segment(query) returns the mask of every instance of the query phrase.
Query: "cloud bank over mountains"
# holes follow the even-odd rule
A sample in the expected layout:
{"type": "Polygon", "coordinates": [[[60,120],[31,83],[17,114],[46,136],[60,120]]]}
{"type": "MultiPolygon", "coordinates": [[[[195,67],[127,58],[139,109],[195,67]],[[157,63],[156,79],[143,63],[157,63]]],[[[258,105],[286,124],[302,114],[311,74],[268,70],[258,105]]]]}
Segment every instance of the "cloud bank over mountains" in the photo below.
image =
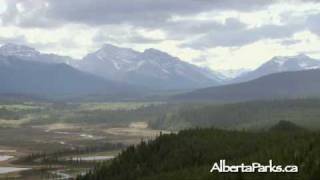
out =
{"type": "Polygon", "coordinates": [[[52,52],[64,55],[70,55],[78,58],[106,43],[112,43],[142,51],[151,47],[161,49],[190,62],[201,57],[205,59],[197,64],[218,69],[254,68],[262,64],[265,60],[277,55],[295,55],[301,53],[306,53],[314,57],[320,57],[319,49],[320,45],[320,2],[313,0],[286,0],[282,1],[246,0],[241,1],[227,0],[187,0],[183,1],[157,0],[120,0],[116,1],[102,0],[0,0],[0,17],[1,21],[0,34],[0,44],[11,42],[30,45],[47,52],[52,52]],[[248,55],[249,51],[253,52],[248,55]]]}

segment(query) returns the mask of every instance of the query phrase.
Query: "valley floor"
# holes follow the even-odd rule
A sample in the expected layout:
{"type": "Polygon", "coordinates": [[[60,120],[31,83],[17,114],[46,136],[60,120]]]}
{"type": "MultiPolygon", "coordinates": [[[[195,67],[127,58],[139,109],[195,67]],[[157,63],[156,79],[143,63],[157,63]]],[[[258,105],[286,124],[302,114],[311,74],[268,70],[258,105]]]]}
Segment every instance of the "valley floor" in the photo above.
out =
{"type": "MultiPolygon", "coordinates": [[[[287,163],[298,163],[302,166],[317,166],[319,152],[318,144],[318,132],[320,128],[319,114],[320,100],[316,99],[298,99],[294,100],[262,101],[227,104],[165,104],[161,102],[83,103],[39,102],[0,102],[0,179],[42,180],[49,179],[63,179],[74,178],[89,173],[84,179],[95,179],[97,174],[104,174],[100,177],[109,177],[114,180],[128,180],[143,179],[147,180],[160,179],[184,180],[189,178],[190,180],[198,179],[212,179],[212,174],[207,174],[208,165],[219,158],[230,159],[235,162],[242,160],[247,162],[259,160],[267,163],[267,157],[287,163]],[[125,176],[114,176],[113,171],[128,169],[133,174],[121,173],[125,176]],[[279,121],[281,123],[270,131],[279,121]],[[161,165],[162,160],[167,163],[161,165]]],[[[310,177],[305,174],[317,174],[317,169],[303,170],[302,177],[310,177]]],[[[230,180],[238,177],[229,177],[230,180]]],[[[280,180],[284,178],[279,176],[280,180]]]]}
{"type": "Polygon", "coordinates": [[[153,139],[162,133],[165,134],[171,132],[151,129],[147,121],[128,120],[119,123],[112,121],[103,122],[104,112],[123,111],[128,111],[148,104],[132,103],[115,103],[105,104],[101,103],[93,104],[81,104],[76,107],[69,107],[63,110],[51,104],[34,104],[23,103],[19,104],[0,104],[0,179],[26,179],[39,180],[52,178],[67,179],[86,172],[98,162],[111,160],[128,146],[139,143],[143,140],[148,140],[153,139]],[[103,114],[90,123],[91,118],[88,114],[99,114],[103,114]],[[77,122],[82,117],[84,120],[77,122]],[[17,120],[12,118],[18,116],[17,120]],[[80,115],[76,113],[84,113],[80,115]]]}

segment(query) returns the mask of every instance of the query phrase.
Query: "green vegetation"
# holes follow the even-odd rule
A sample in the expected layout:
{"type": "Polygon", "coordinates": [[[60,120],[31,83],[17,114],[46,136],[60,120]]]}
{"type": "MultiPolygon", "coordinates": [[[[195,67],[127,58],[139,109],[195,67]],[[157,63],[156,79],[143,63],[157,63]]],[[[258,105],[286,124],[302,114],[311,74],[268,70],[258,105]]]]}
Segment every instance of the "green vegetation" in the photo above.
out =
{"type": "Polygon", "coordinates": [[[28,154],[28,155],[18,159],[13,163],[18,164],[26,164],[31,165],[29,164],[38,165],[48,165],[48,166],[65,164],[78,165],[85,165],[95,163],[94,161],[87,161],[75,160],[68,158],[77,155],[77,156],[82,155],[90,155],[94,154],[98,152],[105,152],[103,153],[110,152],[115,152],[120,150],[126,147],[122,144],[114,144],[106,143],[104,144],[99,144],[95,146],[86,147],[74,149],[67,149],[53,152],[49,153],[45,152],[39,152],[28,154]]]}
{"type": "Polygon", "coordinates": [[[0,119],[13,120],[17,120],[21,118],[21,114],[19,113],[17,113],[13,111],[11,111],[4,107],[0,108],[0,119]]]}
{"type": "MultiPolygon", "coordinates": [[[[2,105],[3,109],[10,112],[3,112],[4,116],[8,116],[8,114],[17,120],[21,119],[26,116],[30,117],[29,125],[37,125],[55,123],[91,123],[89,124],[98,123],[105,123],[121,125],[136,121],[146,121],[155,120],[161,114],[165,114],[169,109],[169,107],[162,105],[164,103],[156,102],[153,103],[149,102],[126,102],[104,103],[68,103],[59,102],[55,103],[39,104],[28,105],[30,106],[16,104],[8,105],[2,105]]],[[[0,120],[1,118],[1,110],[0,108],[0,120]]]]}
{"type": "Polygon", "coordinates": [[[313,180],[312,177],[319,177],[319,168],[320,141],[319,124],[320,112],[320,99],[298,99],[292,100],[257,101],[227,104],[201,103],[179,104],[154,102],[123,102],[101,103],[55,102],[37,103],[28,102],[20,103],[0,103],[0,147],[16,150],[17,163],[26,166],[33,166],[40,167],[28,172],[20,172],[21,178],[41,179],[52,177],[52,171],[65,169],[65,173],[71,172],[73,177],[95,167],[85,176],[78,179],[146,180],[219,179],[233,180],[244,179],[291,179],[313,180]],[[226,159],[229,164],[236,164],[258,162],[265,164],[272,158],[276,164],[297,164],[301,169],[300,174],[251,174],[247,175],[239,174],[227,174],[209,173],[211,166],[220,159],[226,159]],[[71,161],[72,157],[99,155],[122,150],[129,145],[138,144],[140,145],[131,146],[122,152],[120,156],[111,162],[100,163],[89,161],[71,161]],[[157,137],[160,132],[169,133],[165,130],[182,131],[177,134],[163,135],[153,141],[146,142],[157,137]],[[125,146],[117,146],[118,142],[125,146]],[[44,173],[46,178],[41,178],[44,173]]]}
{"type": "Polygon", "coordinates": [[[320,99],[298,99],[296,100],[285,100],[263,101],[248,102],[229,104],[209,104],[205,105],[197,104],[184,106],[175,112],[169,112],[151,123],[152,128],[177,130],[194,127],[212,127],[212,126],[225,129],[262,129],[273,125],[282,120],[289,121],[301,126],[312,129],[320,129],[320,125],[319,121],[320,115],[320,99]]]}
{"type": "Polygon", "coordinates": [[[171,108],[159,102],[122,102],[100,103],[68,103],[64,102],[46,103],[40,103],[24,102],[16,103],[12,102],[7,104],[0,102],[0,127],[10,127],[17,128],[23,126],[35,126],[52,124],[57,123],[68,123],[80,125],[93,124],[105,124],[119,126],[126,126],[132,122],[141,121],[147,122],[154,121],[162,114],[166,114],[171,108]]]}
{"type": "Polygon", "coordinates": [[[142,107],[135,109],[125,109],[109,110],[93,109],[95,110],[88,109],[90,110],[84,109],[76,110],[74,113],[70,113],[66,116],[65,116],[60,119],[64,122],[81,123],[109,123],[124,124],[128,124],[129,122],[142,121],[150,121],[151,119],[155,119],[161,114],[165,113],[167,109],[163,109],[157,108],[153,105],[142,107]]]}
{"type": "MultiPolygon", "coordinates": [[[[101,160],[89,160],[93,157],[111,158],[116,155],[123,149],[129,145],[139,143],[140,139],[147,139],[154,138],[160,131],[148,128],[148,124],[149,120],[155,120],[160,114],[164,114],[170,109],[159,102],[121,102],[99,103],[56,102],[0,102],[0,150],[5,149],[13,150],[8,154],[16,157],[8,162],[1,162],[0,170],[4,166],[32,167],[32,170],[21,172],[0,175],[0,179],[4,177],[8,179],[30,179],[35,180],[65,178],[59,172],[66,174],[72,177],[87,171],[101,160]]],[[[2,154],[7,155],[4,151],[2,154]]]]}
{"type": "Polygon", "coordinates": [[[213,179],[220,180],[313,180],[317,180],[320,176],[320,132],[308,132],[300,129],[298,130],[289,123],[282,123],[279,126],[285,129],[285,131],[274,130],[259,132],[232,131],[213,129],[204,129],[184,130],[177,134],[163,135],[153,141],[147,142],[142,142],[138,145],[129,147],[110,163],[100,164],[86,175],[78,177],[78,180],[104,180],[106,179],[119,180],[209,180],[213,179]],[[299,173],[254,173],[250,174],[240,173],[235,174],[227,173],[209,172],[213,164],[222,159],[227,160],[228,164],[250,164],[253,162],[259,162],[267,165],[271,158],[276,165],[298,165],[299,169],[299,173]]]}
{"type": "Polygon", "coordinates": [[[153,103],[134,102],[108,103],[65,103],[19,104],[2,105],[0,109],[0,126],[8,127],[8,122],[1,122],[1,119],[10,120],[22,120],[18,125],[42,125],[56,123],[91,124],[102,124],[126,126],[132,122],[147,122],[149,126],[155,129],[162,129],[175,131],[195,127],[214,127],[226,129],[261,129],[269,127],[282,120],[289,121],[306,128],[320,129],[320,124],[318,120],[320,116],[320,99],[298,99],[296,100],[286,100],[260,101],[225,104],[166,104],[157,102],[153,103]]]}
{"type": "Polygon", "coordinates": [[[121,102],[115,102],[113,103],[84,103],[80,104],[80,109],[93,110],[134,110],[140,108],[146,107],[154,105],[159,105],[163,103],[159,102],[121,102]]]}
{"type": "Polygon", "coordinates": [[[18,120],[24,118],[29,114],[41,112],[39,108],[26,108],[22,106],[1,106],[0,104],[0,120],[18,120]]]}

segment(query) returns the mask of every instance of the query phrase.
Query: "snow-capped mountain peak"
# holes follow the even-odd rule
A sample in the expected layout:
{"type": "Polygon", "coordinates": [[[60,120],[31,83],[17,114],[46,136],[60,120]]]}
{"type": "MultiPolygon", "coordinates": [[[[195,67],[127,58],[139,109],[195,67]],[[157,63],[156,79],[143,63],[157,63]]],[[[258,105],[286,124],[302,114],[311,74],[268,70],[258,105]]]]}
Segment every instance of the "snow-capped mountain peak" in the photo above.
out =
{"type": "Polygon", "coordinates": [[[9,43],[0,47],[0,55],[3,56],[12,56],[20,59],[21,60],[33,61],[45,63],[50,63],[59,64],[63,63],[72,65],[71,64],[73,63],[74,59],[71,58],[66,56],[61,56],[54,54],[50,54],[42,53],[33,48],[24,45],[20,45],[9,43]]]}
{"type": "Polygon", "coordinates": [[[289,61],[289,57],[277,56],[273,58],[272,58],[270,62],[271,63],[272,63],[276,64],[280,66],[284,65],[284,64],[288,59],[289,61]]]}
{"type": "Polygon", "coordinates": [[[278,56],[271,59],[271,60],[260,67],[261,68],[265,67],[269,65],[274,66],[272,67],[276,69],[275,70],[280,72],[283,71],[291,71],[304,70],[311,69],[320,68],[320,61],[313,59],[308,56],[304,54],[300,54],[295,56],[290,56],[284,57],[278,56]]]}
{"type": "Polygon", "coordinates": [[[118,61],[123,61],[127,63],[128,63],[127,60],[138,55],[138,52],[135,51],[129,48],[123,48],[117,47],[113,45],[109,44],[105,44],[102,48],[93,53],[89,54],[85,59],[95,57],[102,61],[112,61],[120,63],[122,63],[118,61]]]}
{"type": "MultiPolygon", "coordinates": [[[[220,84],[220,80],[213,72],[204,70],[204,69],[181,60],[177,57],[172,56],[169,54],[156,49],[147,49],[142,52],[136,51],[132,49],[119,47],[110,44],[106,44],[96,51],[89,54],[79,61],[73,60],[72,58],[51,54],[41,53],[32,48],[23,45],[7,44],[0,48],[0,56],[11,56],[23,61],[30,61],[46,63],[50,64],[54,63],[63,64],[61,63],[68,64],[79,70],[87,72],[110,80],[127,83],[135,85],[149,87],[157,89],[190,89],[202,87],[206,87],[220,84]]],[[[7,63],[3,61],[2,64],[7,63]]]]}
{"type": "Polygon", "coordinates": [[[206,87],[210,85],[216,85],[218,82],[213,78],[207,76],[201,68],[183,61],[176,57],[174,57],[165,52],[155,49],[147,49],[143,52],[139,52],[132,49],[118,47],[107,44],[95,52],[88,55],[76,66],[82,70],[105,78],[123,82],[127,82],[133,84],[168,89],[178,89],[198,87],[206,87]]]}
{"type": "Polygon", "coordinates": [[[4,44],[4,45],[0,47],[0,54],[4,56],[10,56],[27,57],[32,57],[40,55],[40,52],[36,50],[33,48],[27,46],[14,44],[10,43],[6,44],[4,44]]]}
{"type": "Polygon", "coordinates": [[[232,81],[235,82],[240,82],[252,80],[266,75],[275,73],[291,71],[298,71],[314,69],[320,69],[320,61],[312,58],[304,54],[299,54],[295,56],[278,56],[274,57],[270,60],[263,64],[255,70],[240,77],[232,81]]]}
{"type": "Polygon", "coordinates": [[[83,59],[77,66],[79,67],[81,66],[86,70],[90,72],[96,70],[98,70],[99,74],[105,74],[106,76],[110,76],[110,74],[109,73],[117,71],[125,71],[132,66],[135,57],[139,56],[139,52],[137,52],[129,48],[122,48],[109,44],[104,44],[101,48],[94,52],[89,54],[85,57],[83,59]],[[106,70],[106,67],[108,67],[108,71],[111,71],[109,72],[102,72],[106,70]]]}
{"type": "Polygon", "coordinates": [[[289,60],[297,60],[299,61],[308,60],[312,59],[310,57],[302,53],[303,54],[299,54],[294,56],[277,56],[273,57],[270,61],[277,62],[281,62],[281,63],[285,62],[289,60]]]}
{"type": "Polygon", "coordinates": [[[170,56],[168,53],[161,51],[157,49],[151,48],[147,49],[143,52],[146,54],[154,55],[165,56],[170,56]]]}
{"type": "Polygon", "coordinates": [[[143,56],[147,58],[148,57],[153,57],[153,58],[157,57],[157,58],[152,60],[156,60],[159,59],[158,60],[162,59],[163,60],[167,59],[174,60],[172,59],[177,59],[177,58],[172,56],[165,52],[158,50],[159,49],[149,48],[151,49],[147,49],[143,52],[143,56]]]}

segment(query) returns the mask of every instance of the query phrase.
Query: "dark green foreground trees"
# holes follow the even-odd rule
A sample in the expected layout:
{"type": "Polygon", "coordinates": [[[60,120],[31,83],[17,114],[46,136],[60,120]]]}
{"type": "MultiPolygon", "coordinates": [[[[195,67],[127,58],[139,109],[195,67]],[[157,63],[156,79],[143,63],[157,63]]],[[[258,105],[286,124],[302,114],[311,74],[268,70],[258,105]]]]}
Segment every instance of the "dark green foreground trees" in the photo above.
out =
{"type": "Polygon", "coordinates": [[[308,132],[289,123],[282,122],[277,127],[265,132],[250,132],[228,131],[213,129],[198,129],[181,131],[179,134],[163,135],[153,141],[147,143],[143,142],[137,146],[128,148],[117,158],[110,163],[101,164],[86,175],[77,179],[82,180],[214,180],[300,180],[320,180],[320,133],[316,132],[308,132]],[[218,162],[221,159],[226,159],[229,164],[236,164],[258,162],[266,165],[271,158],[275,164],[286,165],[294,164],[299,166],[299,173],[284,173],[272,174],[262,173],[248,174],[238,173],[234,174],[230,173],[226,174],[216,172],[212,173],[209,172],[214,162],[218,162]]]}

